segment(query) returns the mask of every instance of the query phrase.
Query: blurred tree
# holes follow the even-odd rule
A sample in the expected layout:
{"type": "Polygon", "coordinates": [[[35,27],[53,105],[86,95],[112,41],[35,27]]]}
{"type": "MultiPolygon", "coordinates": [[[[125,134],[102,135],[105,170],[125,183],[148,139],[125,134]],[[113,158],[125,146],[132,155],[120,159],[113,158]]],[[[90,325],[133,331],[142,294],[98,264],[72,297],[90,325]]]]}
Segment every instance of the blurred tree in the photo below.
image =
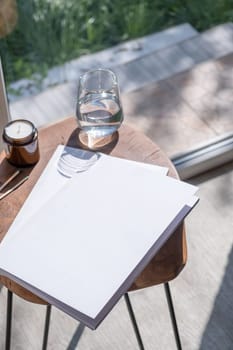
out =
{"type": "Polygon", "coordinates": [[[2,38],[11,33],[13,29],[14,29],[18,19],[18,15],[17,8],[16,0],[1,0],[0,3],[0,38],[2,38]]]}

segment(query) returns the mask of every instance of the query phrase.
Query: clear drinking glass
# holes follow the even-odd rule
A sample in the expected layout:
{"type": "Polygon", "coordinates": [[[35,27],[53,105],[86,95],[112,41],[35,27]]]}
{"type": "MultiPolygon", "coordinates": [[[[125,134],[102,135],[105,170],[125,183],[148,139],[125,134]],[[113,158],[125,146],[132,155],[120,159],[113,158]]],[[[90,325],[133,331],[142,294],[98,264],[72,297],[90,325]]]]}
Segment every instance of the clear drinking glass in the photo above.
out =
{"type": "Polygon", "coordinates": [[[76,114],[77,116],[78,124],[81,130],[79,135],[81,142],[91,148],[100,147],[111,141],[112,137],[120,126],[123,120],[123,114],[120,100],[118,84],[116,76],[113,72],[107,69],[95,69],[87,72],[79,78],[78,101],[76,114]]]}

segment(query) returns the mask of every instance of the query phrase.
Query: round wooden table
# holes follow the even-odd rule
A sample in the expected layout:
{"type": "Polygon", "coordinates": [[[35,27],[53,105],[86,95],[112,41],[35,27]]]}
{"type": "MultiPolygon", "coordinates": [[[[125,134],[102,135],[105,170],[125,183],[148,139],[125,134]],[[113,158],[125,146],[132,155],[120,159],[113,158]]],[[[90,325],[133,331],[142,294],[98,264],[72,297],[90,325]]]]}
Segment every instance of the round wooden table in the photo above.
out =
{"type": "MultiPolygon", "coordinates": [[[[19,176],[14,181],[19,181],[21,176],[29,175],[29,179],[23,185],[0,201],[0,241],[2,240],[21,207],[32,189],[56,148],[60,144],[64,144],[73,147],[82,147],[78,139],[79,132],[75,118],[71,117],[41,129],[39,133],[40,160],[34,167],[24,168],[19,176]]],[[[164,283],[169,308],[177,347],[180,350],[181,346],[173,305],[168,282],[176,277],[184,267],[187,257],[186,241],[184,223],[182,223],[174,232],[134,282],[131,287],[130,291],[164,283]]],[[[100,151],[114,156],[142,162],[154,164],[167,167],[169,171],[168,175],[174,177],[178,177],[176,170],[169,159],[159,147],[144,135],[128,126],[123,124],[112,143],[104,147],[100,151]]],[[[16,294],[20,297],[28,301],[41,304],[47,304],[46,302],[11,280],[3,276],[0,276],[0,282],[8,288],[6,340],[6,349],[10,350],[12,304],[12,293],[16,294]]],[[[5,152],[0,153],[0,184],[4,182],[16,169],[9,164],[5,158],[5,152]]],[[[125,299],[140,349],[144,349],[140,334],[129,298],[128,293],[125,293],[125,299]]],[[[43,342],[43,350],[46,349],[47,343],[51,306],[47,305],[47,309],[43,342]]],[[[68,289],[73,286],[67,286],[68,289]]]]}
{"type": "MultiPolygon", "coordinates": [[[[39,135],[40,161],[33,167],[22,169],[22,177],[29,173],[29,180],[25,182],[22,186],[0,201],[0,241],[4,237],[17,214],[39,177],[54,151],[59,144],[66,144],[73,147],[80,147],[78,140],[78,133],[77,124],[75,118],[71,117],[41,129],[39,135]]],[[[167,282],[176,277],[185,265],[187,257],[184,225],[182,224],[168,240],[140,275],[135,281],[130,290],[134,290],[162,283],[167,282]]],[[[146,136],[128,126],[123,124],[119,130],[117,139],[111,144],[100,150],[103,152],[114,156],[142,162],[164,166],[169,168],[168,176],[178,177],[175,169],[171,162],[161,149],[146,136]]],[[[38,297],[4,276],[0,276],[0,282],[17,295],[29,301],[44,304],[45,302],[38,297]]],[[[0,183],[4,181],[15,168],[6,161],[4,151],[0,155],[0,183]]],[[[19,180],[18,176],[15,181],[19,180]]]]}

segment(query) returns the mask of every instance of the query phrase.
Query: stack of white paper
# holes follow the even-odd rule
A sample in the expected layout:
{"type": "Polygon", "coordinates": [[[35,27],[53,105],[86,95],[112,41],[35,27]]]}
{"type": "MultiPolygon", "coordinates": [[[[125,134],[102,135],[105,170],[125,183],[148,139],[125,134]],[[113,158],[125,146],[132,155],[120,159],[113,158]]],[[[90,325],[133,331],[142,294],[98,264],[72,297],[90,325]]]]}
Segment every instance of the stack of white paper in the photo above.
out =
{"type": "Polygon", "coordinates": [[[118,300],[127,290],[146,265],[192,208],[197,199],[194,195],[197,190],[196,187],[166,176],[167,169],[151,165],[138,163],[100,154],[98,160],[87,170],[76,174],[71,178],[64,177],[57,169],[59,159],[64,151],[63,146],[59,146],[1,244],[0,249],[0,272],[10,277],[30,290],[92,328],[96,328],[118,300]]]}

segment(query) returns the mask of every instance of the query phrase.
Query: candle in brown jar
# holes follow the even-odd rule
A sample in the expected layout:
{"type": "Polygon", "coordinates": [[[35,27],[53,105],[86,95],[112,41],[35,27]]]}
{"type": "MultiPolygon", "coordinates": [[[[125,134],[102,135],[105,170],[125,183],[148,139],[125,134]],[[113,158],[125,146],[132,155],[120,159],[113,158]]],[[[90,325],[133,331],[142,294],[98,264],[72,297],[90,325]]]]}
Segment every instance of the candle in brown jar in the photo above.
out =
{"type": "Polygon", "coordinates": [[[35,164],[39,159],[38,136],[38,132],[34,125],[30,121],[22,119],[18,119],[10,122],[5,126],[3,133],[3,140],[6,146],[6,157],[10,163],[16,166],[29,166],[35,164]]]}

